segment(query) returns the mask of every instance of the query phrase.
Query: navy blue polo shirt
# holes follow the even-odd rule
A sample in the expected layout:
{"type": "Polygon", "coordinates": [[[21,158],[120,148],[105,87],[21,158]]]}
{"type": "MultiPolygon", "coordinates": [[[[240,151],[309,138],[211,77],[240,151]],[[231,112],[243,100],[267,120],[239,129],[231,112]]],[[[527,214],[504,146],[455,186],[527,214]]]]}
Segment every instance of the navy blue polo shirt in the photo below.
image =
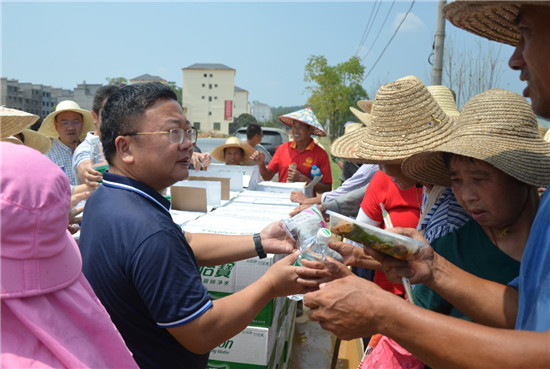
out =
{"type": "Polygon", "coordinates": [[[106,172],[103,178],[103,184],[90,196],[85,207],[79,244],[83,261],[83,272],[108,312],[138,364],[142,368],[207,368],[208,354],[194,354],[182,346],[165,328],[186,324],[201,315],[212,306],[209,294],[202,283],[194,254],[179,226],[173,222],[169,212],[169,202],[161,195],[142,183],[131,179],[106,172]]]}

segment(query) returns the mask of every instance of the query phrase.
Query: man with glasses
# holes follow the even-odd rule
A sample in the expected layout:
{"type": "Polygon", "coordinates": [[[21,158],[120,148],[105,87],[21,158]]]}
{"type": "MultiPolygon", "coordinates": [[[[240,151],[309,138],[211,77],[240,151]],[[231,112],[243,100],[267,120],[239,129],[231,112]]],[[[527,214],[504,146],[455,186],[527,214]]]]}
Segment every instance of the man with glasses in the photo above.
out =
{"type": "Polygon", "coordinates": [[[169,202],[161,194],[165,188],[187,177],[197,131],[191,128],[173,91],[167,86],[157,83],[142,83],[123,87],[108,100],[104,107],[101,134],[104,152],[110,168],[104,175],[102,185],[90,196],[85,208],[79,245],[82,253],[84,274],[110,315],[141,368],[207,368],[208,352],[243,330],[272,298],[296,293],[303,289],[298,286],[294,254],[276,263],[258,280],[242,290],[213,302],[201,280],[199,266],[224,264],[256,256],[265,257],[265,253],[292,253],[295,245],[285,235],[280,222],[273,223],[257,234],[233,236],[184,232],[172,220],[169,210],[169,202]]]}
{"type": "Polygon", "coordinates": [[[59,103],[56,107],[55,111],[49,114],[42,123],[38,131],[52,139],[52,144],[50,149],[46,154],[54,163],[61,167],[69,179],[71,186],[77,185],[77,178],[72,166],[72,161],[73,153],[80,142],[84,140],[87,132],[94,130],[94,124],[92,116],[90,112],[81,108],[76,102],[70,100],[66,100],[59,103]]]}

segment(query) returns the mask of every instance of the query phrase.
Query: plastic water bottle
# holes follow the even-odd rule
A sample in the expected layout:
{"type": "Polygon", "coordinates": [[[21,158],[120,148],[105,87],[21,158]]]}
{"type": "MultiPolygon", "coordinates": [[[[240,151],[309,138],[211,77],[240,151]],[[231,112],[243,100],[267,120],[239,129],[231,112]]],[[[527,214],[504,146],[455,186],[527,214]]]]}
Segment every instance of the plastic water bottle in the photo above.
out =
{"type": "MultiPolygon", "coordinates": [[[[331,238],[331,233],[329,229],[325,228],[320,228],[317,233],[317,235],[306,240],[300,247],[301,251],[300,255],[297,260],[295,264],[297,266],[302,266],[301,261],[303,259],[314,261],[319,261],[323,262],[327,253],[328,248],[329,250],[328,243],[331,238]]],[[[299,301],[303,299],[304,295],[302,294],[297,294],[293,295],[289,295],[288,298],[295,301],[299,301]]]]}
{"type": "Polygon", "coordinates": [[[320,168],[315,165],[313,165],[311,169],[310,175],[312,179],[316,176],[320,176],[322,173],[320,169],[320,168]]]}
{"type": "Polygon", "coordinates": [[[102,145],[98,136],[93,136],[90,140],[91,144],[90,153],[90,157],[93,170],[99,171],[102,175],[106,169],[107,170],[109,166],[104,156],[103,151],[102,145]]]}

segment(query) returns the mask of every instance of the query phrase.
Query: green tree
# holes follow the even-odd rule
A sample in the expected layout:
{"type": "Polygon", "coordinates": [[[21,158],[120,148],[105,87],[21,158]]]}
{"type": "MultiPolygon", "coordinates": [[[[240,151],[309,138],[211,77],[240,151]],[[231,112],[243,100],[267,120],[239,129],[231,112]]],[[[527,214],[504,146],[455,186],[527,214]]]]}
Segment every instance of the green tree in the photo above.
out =
{"type": "Polygon", "coordinates": [[[182,88],[177,86],[175,82],[169,81],[168,80],[167,84],[174,92],[177,96],[178,103],[181,105],[182,103],[182,88]]]}
{"type": "Polygon", "coordinates": [[[328,65],[327,60],[324,56],[310,56],[306,65],[304,81],[312,84],[305,88],[311,93],[307,103],[312,109],[323,126],[327,119],[330,123],[329,131],[331,140],[337,137],[341,134],[344,123],[351,120],[357,120],[355,116],[349,110],[349,106],[355,106],[357,101],[363,99],[368,99],[368,94],[361,85],[365,68],[360,62],[359,57],[352,57],[348,61],[332,66],[328,65]]]}
{"type": "Polygon", "coordinates": [[[128,81],[126,78],[122,77],[117,77],[111,78],[107,77],[106,80],[108,83],[108,85],[124,86],[125,85],[129,82],[128,81]]]}
{"type": "Polygon", "coordinates": [[[247,127],[248,125],[253,123],[256,124],[258,123],[256,119],[253,115],[246,113],[241,113],[234,121],[234,127],[235,131],[239,128],[243,127],[247,127]]]}

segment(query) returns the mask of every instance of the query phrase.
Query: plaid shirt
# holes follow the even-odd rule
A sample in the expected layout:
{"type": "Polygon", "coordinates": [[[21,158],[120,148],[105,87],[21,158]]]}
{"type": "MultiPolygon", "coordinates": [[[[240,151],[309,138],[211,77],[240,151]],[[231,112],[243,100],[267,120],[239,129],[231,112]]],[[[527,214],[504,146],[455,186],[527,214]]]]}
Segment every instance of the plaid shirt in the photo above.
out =
{"type": "Polygon", "coordinates": [[[69,179],[70,184],[73,186],[77,184],[76,178],[76,174],[72,168],[72,150],[67,146],[61,142],[58,138],[53,138],[50,150],[45,154],[49,158],[65,172],[69,179]]]}

